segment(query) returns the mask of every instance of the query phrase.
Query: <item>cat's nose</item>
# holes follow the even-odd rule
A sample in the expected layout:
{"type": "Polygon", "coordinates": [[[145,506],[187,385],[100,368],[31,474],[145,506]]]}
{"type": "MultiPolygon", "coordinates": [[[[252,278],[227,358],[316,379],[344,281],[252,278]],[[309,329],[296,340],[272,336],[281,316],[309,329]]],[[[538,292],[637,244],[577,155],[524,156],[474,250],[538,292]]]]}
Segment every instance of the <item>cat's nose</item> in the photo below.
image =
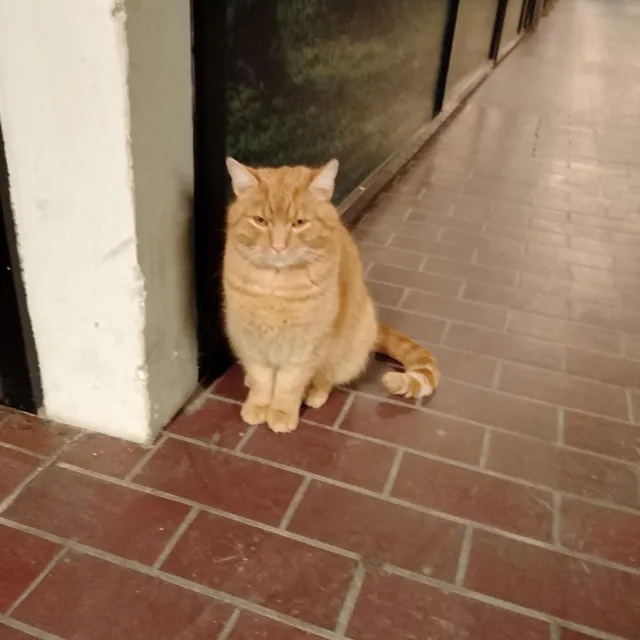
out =
{"type": "Polygon", "coordinates": [[[279,243],[272,243],[271,247],[273,251],[277,254],[278,254],[282,253],[285,249],[286,248],[284,243],[277,242],[279,243]]]}

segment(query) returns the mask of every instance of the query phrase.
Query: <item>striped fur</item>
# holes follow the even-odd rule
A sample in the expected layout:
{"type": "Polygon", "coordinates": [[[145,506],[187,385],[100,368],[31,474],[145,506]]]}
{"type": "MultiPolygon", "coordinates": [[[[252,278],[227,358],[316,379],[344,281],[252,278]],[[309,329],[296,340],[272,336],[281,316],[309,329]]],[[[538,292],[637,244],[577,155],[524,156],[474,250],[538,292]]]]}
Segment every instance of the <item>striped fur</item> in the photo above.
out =
{"type": "Polygon", "coordinates": [[[383,376],[382,381],[385,387],[391,394],[403,396],[409,398],[419,398],[431,395],[439,385],[440,374],[437,362],[429,350],[386,324],[379,324],[376,345],[376,351],[392,358],[401,363],[406,370],[402,372],[388,372],[383,376]]]}

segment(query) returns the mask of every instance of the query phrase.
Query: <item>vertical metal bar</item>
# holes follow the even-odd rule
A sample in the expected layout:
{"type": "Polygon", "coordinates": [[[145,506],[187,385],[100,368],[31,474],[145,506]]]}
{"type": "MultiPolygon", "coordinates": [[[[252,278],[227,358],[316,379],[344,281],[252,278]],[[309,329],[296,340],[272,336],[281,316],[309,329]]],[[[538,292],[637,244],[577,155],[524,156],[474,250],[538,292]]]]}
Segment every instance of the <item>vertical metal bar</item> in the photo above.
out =
{"type": "Polygon", "coordinates": [[[447,82],[452,52],[460,0],[448,0],[447,9],[443,34],[441,51],[440,64],[435,90],[433,114],[434,117],[439,114],[444,103],[447,82]]]}
{"type": "Polygon", "coordinates": [[[512,2],[517,0],[498,0],[496,15],[489,54],[489,59],[496,60],[498,57],[504,24],[504,23],[508,2],[512,2]]]}
{"type": "Polygon", "coordinates": [[[526,15],[528,7],[528,0],[522,0],[520,15],[518,25],[518,34],[522,31],[525,26],[526,15]]]}

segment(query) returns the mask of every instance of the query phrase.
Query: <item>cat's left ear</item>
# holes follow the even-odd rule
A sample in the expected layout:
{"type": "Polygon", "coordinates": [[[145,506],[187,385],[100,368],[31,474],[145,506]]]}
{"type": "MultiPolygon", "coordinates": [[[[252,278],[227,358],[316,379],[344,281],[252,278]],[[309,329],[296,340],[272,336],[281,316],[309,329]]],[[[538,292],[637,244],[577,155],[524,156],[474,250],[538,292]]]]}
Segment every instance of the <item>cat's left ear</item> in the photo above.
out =
{"type": "Polygon", "coordinates": [[[316,176],[311,183],[309,189],[320,198],[327,201],[331,201],[335,187],[335,181],[339,167],[339,163],[337,159],[332,159],[317,172],[316,176]]]}
{"type": "Polygon", "coordinates": [[[254,187],[257,186],[258,182],[256,178],[252,173],[249,168],[234,159],[230,157],[227,157],[226,162],[227,169],[231,179],[233,189],[236,196],[240,196],[241,194],[254,187]]]}

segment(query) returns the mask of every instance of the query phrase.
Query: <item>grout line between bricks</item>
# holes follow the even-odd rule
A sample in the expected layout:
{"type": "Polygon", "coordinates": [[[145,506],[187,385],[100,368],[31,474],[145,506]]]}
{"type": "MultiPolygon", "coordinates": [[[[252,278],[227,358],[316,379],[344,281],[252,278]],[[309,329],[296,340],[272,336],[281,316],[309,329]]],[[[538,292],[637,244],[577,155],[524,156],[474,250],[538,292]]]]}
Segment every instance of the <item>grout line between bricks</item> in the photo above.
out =
{"type": "MultiPolygon", "coordinates": [[[[89,471],[66,464],[61,464],[61,466],[91,477],[95,477],[110,483],[131,488],[145,493],[198,508],[204,512],[261,529],[268,532],[278,534],[290,539],[355,560],[360,558],[359,554],[324,542],[285,530],[218,508],[209,506],[163,491],[141,485],[131,484],[116,478],[89,471]]],[[[392,497],[385,497],[373,491],[312,474],[307,474],[313,479],[326,484],[353,491],[360,494],[385,501],[414,511],[479,529],[497,535],[552,551],[557,551],[553,544],[504,530],[492,525],[475,521],[392,497]]],[[[640,575],[640,570],[609,561],[600,557],[583,554],[573,550],[563,549],[562,553],[568,556],[617,569],[629,574],[640,575]]],[[[46,538],[52,535],[12,521],[0,516],[0,522],[12,527],[46,538]]],[[[585,502],[616,509],[616,505],[598,503],[594,501],[584,500],[585,502]]],[[[622,507],[621,511],[638,515],[637,511],[622,507]]],[[[290,471],[300,474],[299,470],[289,468],[290,471]]]]}
{"type": "Polygon", "coordinates": [[[336,632],[341,635],[345,635],[363,585],[365,576],[365,571],[362,563],[359,563],[354,570],[353,577],[342,608],[338,616],[336,628],[336,632]]]}
{"type": "Polygon", "coordinates": [[[193,522],[200,511],[199,507],[193,506],[177,529],[169,539],[165,547],[153,564],[153,568],[158,569],[163,565],[169,555],[173,550],[186,531],[193,522]]]}
{"type": "Polygon", "coordinates": [[[505,324],[502,330],[505,333],[509,333],[509,328],[512,322],[512,312],[515,310],[508,307],[505,320],[505,324]]]}
{"type": "Polygon", "coordinates": [[[396,481],[397,477],[402,461],[404,454],[404,449],[399,448],[392,463],[389,473],[382,492],[382,495],[386,497],[390,497],[391,493],[396,481]]]}
{"type": "Polygon", "coordinates": [[[496,367],[492,381],[491,388],[492,389],[497,391],[499,387],[501,377],[503,368],[503,364],[502,360],[498,360],[496,366],[496,367]]]}
{"type": "Polygon", "coordinates": [[[446,323],[443,331],[441,336],[439,344],[444,345],[445,345],[447,337],[451,327],[452,323],[451,321],[446,321],[446,323]]]}
{"type": "Polygon", "coordinates": [[[9,608],[6,612],[6,615],[9,616],[22,604],[41,583],[54,567],[64,556],[68,551],[68,546],[63,546],[46,565],[45,567],[9,608]]]}
{"type": "Polygon", "coordinates": [[[283,517],[278,528],[282,530],[286,530],[290,523],[306,492],[312,480],[310,476],[306,476],[302,481],[283,517]]]}
{"type": "Polygon", "coordinates": [[[486,468],[486,464],[489,456],[490,447],[490,443],[491,433],[489,429],[486,429],[483,438],[479,461],[478,462],[478,467],[483,470],[487,469],[486,468]]]}
{"type": "Polygon", "coordinates": [[[404,304],[409,295],[410,295],[411,289],[407,287],[404,287],[403,290],[402,294],[399,300],[396,304],[396,308],[401,309],[403,304],[404,304]]]}
{"type": "Polygon", "coordinates": [[[254,432],[258,429],[258,425],[246,425],[246,430],[234,449],[235,452],[241,452],[246,444],[252,436],[254,432]]]}
{"type": "MultiPolygon", "coordinates": [[[[333,430],[339,430],[341,427],[355,400],[355,396],[352,392],[348,392],[348,396],[336,419],[333,424],[330,428],[333,430]]],[[[326,427],[326,425],[321,425],[318,423],[313,423],[319,426],[326,427]]]]}
{"type": "Polygon", "coordinates": [[[557,424],[557,444],[560,446],[564,446],[565,436],[565,411],[563,407],[558,407],[557,424]]]}
{"type": "Polygon", "coordinates": [[[0,614],[0,622],[11,628],[32,636],[39,640],[66,640],[59,636],[46,632],[16,620],[0,614]]]}
{"type": "Polygon", "coordinates": [[[17,446],[10,443],[0,441],[0,448],[8,449],[14,451],[25,454],[29,456],[46,462],[50,456],[43,455],[35,452],[28,449],[17,446]]]}
{"type": "Polygon", "coordinates": [[[635,423],[636,416],[634,416],[633,403],[632,390],[628,388],[626,391],[627,408],[628,412],[628,418],[631,423],[635,423]]]}
{"type": "Polygon", "coordinates": [[[168,438],[170,434],[165,431],[158,439],[154,445],[150,447],[146,453],[141,458],[133,467],[125,477],[125,480],[129,482],[133,480],[148,462],[162,446],[168,438]]]}
{"type": "Polygon", "coordinates": [[[231,615],[217,639],[218,640],[228,640],[228,639],[236,624],[241,614],[241,609],[236,608],[231,615]]]}
{"type": "Polygon", "coordinates": [[[76,441],[84,435],[84,431],[80,431],[53,455],[47,458],[35,458],[42,460],[42,464],[38,467],[21,482],[15,487],[13,491],[0,502],[0,514],[2,514],[35,479],[48,468],[55,464],[62,454],[66,452],[76,441]]]}
{"type": "Polygon", "coordinates": [[[552,543],[560,550],[564,551],[561,540],[561,497],[559,493],[554,493],[553,496],[552,527],[552,543]]]}
{"type": "Polygon", "coordinates": [[[460,553],[458,565],[455,580],[455,585],[459,587],[463,586],[469,561],[472,543],[473,533],[473,526],[468,526],[465,531],[460,553]]]}

